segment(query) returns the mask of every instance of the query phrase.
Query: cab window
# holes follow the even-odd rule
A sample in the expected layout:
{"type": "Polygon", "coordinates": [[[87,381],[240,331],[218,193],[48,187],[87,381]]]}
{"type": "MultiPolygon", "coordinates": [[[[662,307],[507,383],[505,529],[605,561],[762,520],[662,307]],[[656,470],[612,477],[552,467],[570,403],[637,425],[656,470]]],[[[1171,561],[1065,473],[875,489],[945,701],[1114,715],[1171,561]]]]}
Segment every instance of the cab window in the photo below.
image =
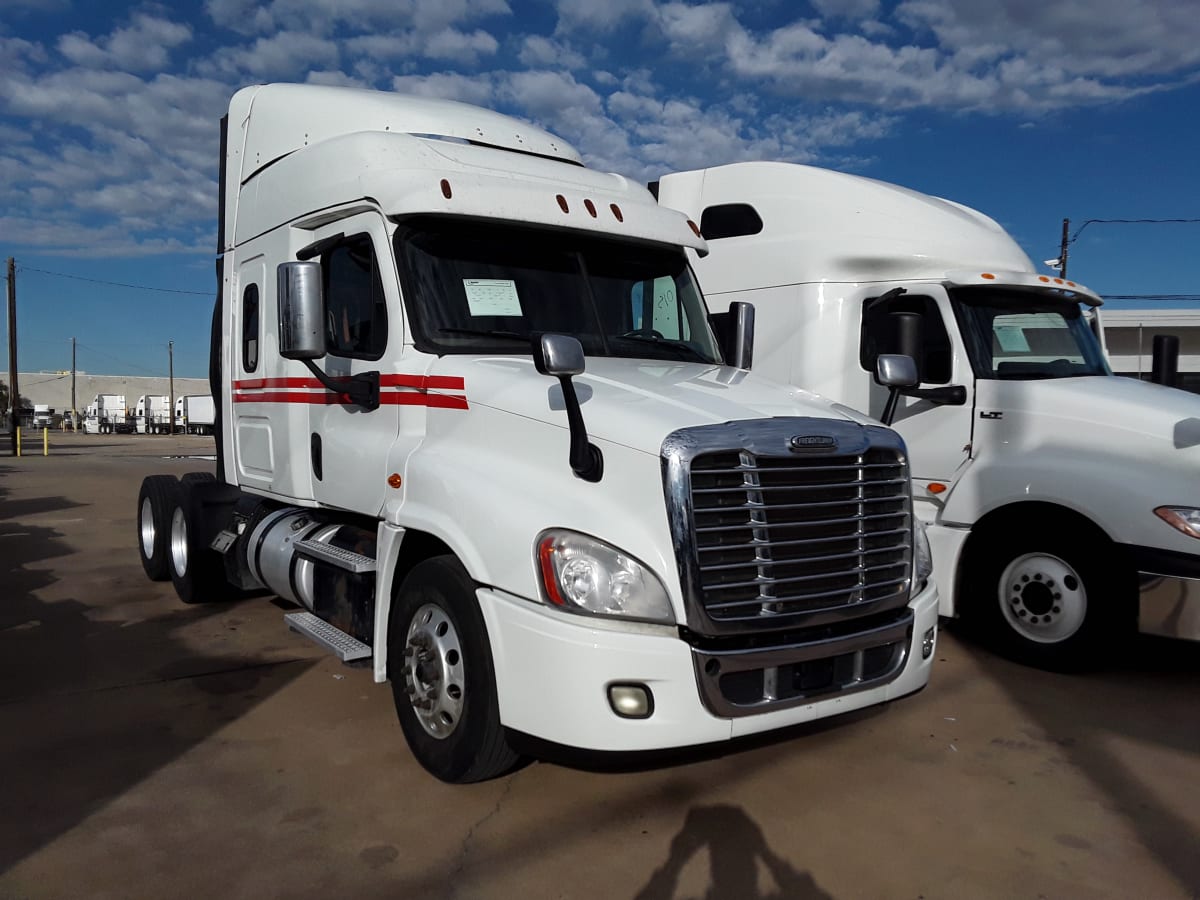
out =
{"type": "Polygon", "coordinates": [[[387,344],[387,308],[379,269],[372,242],[368,235],[358,235],[342,242],[322,255],[322,272],[326,311],[326,345],[330,355],[375,360],[382,356],[387,344]]]}

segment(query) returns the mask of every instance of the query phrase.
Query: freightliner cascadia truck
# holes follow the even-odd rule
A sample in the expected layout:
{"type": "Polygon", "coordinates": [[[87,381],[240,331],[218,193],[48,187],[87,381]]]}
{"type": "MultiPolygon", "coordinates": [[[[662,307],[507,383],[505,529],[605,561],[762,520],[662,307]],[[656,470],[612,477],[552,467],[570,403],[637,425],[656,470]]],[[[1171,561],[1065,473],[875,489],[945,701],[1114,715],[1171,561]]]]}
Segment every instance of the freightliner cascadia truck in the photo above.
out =
{"type": "Polygon", "coordinates": [[[920,385],[904,390],[893,420],[911,454],[916,515],[927,524],[943,616],[960,616],[999,649],[1021,660],[1053,668],[1092,665],[1121,657],[1135,631],[1200,640],[1200,399],[1186,392],[1112,375],[1095,331],[1101,297],[1076,282],[1037,273],[1026,254],[994,220],[968,207],[879,181],[802,165],[758,161],[666,175],[656,185],[660,203],[693,217],[708,240],[708,255],[691,254],[696,274],[710,300],[753,302],[758,315],[755,373],[803,386],[864,412],[879,414],[887,399],[871,373],[880,353],[910,354],[918,363],[920,385]]]}
{"type": "MultiPolygon", "coordinates": [[[[223,131],[218,282],[211,355],[212,394],[217,400],[217,478],[153,476],[144,481],[138,503],[138,546],[148,576],[171,579],[184,602],[266,589],[304,608],[287,621],[348,659],[369,659],[376,682],[390,681],[400,724],[417,761],[443,781],[466,782],[497,776],[518,763],[524,737],[591,751],[641,751],[723,741],[876,704],[914,692],[928,682],[938,607],[924,536],[914,525],[906,450],[897,433],[864,416],[749,372],[754,310],[743,304],[710,318],[684,251],[706,245],[684,215],[661,207],[641,184],[586,168],[574,148],[532,124],[453,102],[321,86],[270,85],[243,89],[232,98],[223,131]]],[[[885,381],[912,384],[913,363],[891,355],[880,366],[885,381]]]]}

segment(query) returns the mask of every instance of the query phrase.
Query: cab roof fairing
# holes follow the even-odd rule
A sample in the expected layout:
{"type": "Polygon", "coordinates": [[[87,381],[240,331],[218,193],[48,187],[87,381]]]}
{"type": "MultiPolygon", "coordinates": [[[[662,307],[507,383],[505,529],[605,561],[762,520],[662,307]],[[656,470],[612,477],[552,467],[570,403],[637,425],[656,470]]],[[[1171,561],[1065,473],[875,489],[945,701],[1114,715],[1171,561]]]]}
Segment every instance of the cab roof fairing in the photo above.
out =
{"type": "Polygon", "coordinates": [[[688,247],[705,254],[708,244],[693,233],[684,214],[659,206],[645,188],[623,177],[547,159],[397,133],[369,132],[339,136],[294,153],[259,171],[242,188],[232,237],[237,245],[284,223],[297,221],[318,210],[369,198],[390,218],[424,213],[495,219],[594,232],[604,235],[688,247]],[[597,214],[593,216],[585,209],[584,198],[591,200],[597,214]],[[562,194],[570,212],[564,213],[556,198],[562,194]],[[452,197],[445,198],[441,182],[447,180],[452,197]],[[619,206],[621,219],[612,211],[611,204],[619,206]]]}

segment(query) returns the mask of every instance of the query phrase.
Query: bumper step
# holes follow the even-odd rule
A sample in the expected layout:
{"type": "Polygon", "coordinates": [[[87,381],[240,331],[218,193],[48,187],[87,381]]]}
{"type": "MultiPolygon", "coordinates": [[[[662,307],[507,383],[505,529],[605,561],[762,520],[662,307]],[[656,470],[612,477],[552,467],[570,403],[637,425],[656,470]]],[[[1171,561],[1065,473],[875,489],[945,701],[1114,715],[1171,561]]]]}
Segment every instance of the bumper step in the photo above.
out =
{"type": "Polygon", "coordinates": [[[304,635],[332,652],[344,662],[348,662],[371,657],[372,648],[309,612],[286,613],[284,619],[289,629],[304,635]]]}
{"type": "Polygon", "coordinates": [[[354,574],[370,573],[376,571],[376,560],[370,557],[314,540],[304,540],[294,543],[294,549],[299,555],[313,560],[330,564],[354,574]]]}

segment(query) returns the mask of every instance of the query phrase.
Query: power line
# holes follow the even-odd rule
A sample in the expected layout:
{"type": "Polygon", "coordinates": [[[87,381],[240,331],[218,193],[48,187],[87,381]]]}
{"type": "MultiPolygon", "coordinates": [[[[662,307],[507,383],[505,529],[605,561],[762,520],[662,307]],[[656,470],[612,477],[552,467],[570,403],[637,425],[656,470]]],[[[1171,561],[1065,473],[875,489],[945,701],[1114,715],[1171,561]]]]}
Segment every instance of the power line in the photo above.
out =
{"type": "Polygon", "coordinates": [[[77,347],[107,358],[115,363],[145,372],[153,377],[162,377],[161,373],[146,368],[129,362],[99,349],[85,345],[77,341],[77,347]]]}
{"type": "Polygon", "coordinates": [[[1097,223],[1140,224],[1191,224],[1200,223],[1200,218],[1182,218],[1178,219],[1086,219],[1070,239],[1071,243],[1075,242],[1084,229],[1090,224],[1097,223]]]}
{"type": "Polygon", "coordinates": [[[213,292],[183,290],[116,282],[39,269],[22,264],[18,270],[24,272],[34,272],[51,276],[72,279],[86,282],[147,291],[202,296],[209,297],[213,296],[213,292]]]}

